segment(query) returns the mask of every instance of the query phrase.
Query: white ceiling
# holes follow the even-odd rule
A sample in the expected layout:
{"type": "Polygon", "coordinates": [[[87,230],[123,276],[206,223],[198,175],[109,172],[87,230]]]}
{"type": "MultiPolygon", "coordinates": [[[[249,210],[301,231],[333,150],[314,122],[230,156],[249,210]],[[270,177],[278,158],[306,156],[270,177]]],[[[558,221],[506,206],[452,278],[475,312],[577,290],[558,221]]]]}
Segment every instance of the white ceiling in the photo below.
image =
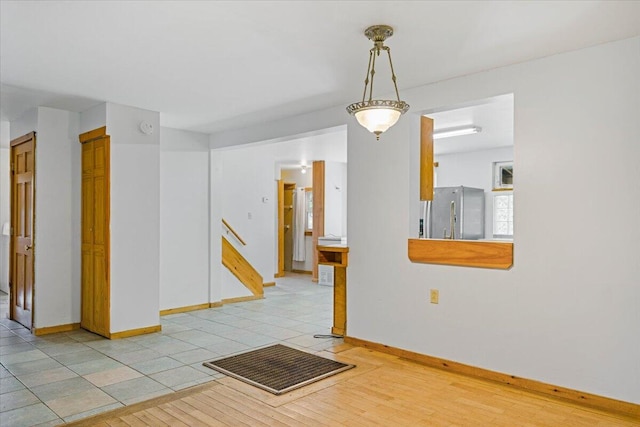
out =
{"type": "Polygon", "coordinates": [[[640,1],[169,1],[0,1],[0,9],[0,119],[13,120],[29,108],[38,105],[81,111],[104,100],[160,112],[163,126],[213,133],[357,101],[361,96],[370,43],[361,33],[369,25],[382,23],[394,26],[395,34],[387,43],[391,48],[400,91],[415,86],[640,34],[640,1]]]}
{"type": "Polygon", "coordinates": [[[434,131],[474,125],[482,129],[479,133],[454,137],[443,138],[434,140],[434,155],[483,150],[502,147],[512,146],[514,142],[514,94],[506,94],[479,101],[471,105],[430,113],[423,114],[434,120],[434,131]]]}
{"type": "Polygon", "coordinates": [[[222,147],[218,150],[250,150],[253,156],[272,159],[278,169],[299,169],[301,164],[306,164],[311,171],[313,161],[320,160],[343,163],[347,163],[347,133],[346,126],[340,126],[304,136],[300,136],[293,138],[284,138],[280,140],[271,140],[237,146],[222,147]]]}

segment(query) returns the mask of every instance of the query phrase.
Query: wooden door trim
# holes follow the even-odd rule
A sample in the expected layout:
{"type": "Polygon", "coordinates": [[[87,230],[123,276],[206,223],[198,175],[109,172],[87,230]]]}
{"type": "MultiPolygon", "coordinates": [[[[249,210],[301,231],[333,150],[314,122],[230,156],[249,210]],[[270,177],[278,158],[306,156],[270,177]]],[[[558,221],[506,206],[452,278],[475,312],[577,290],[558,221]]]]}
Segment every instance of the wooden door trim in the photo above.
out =
{"type": "Polygon", "coordinates": [[[24,135],[14,139],[15,140],[11,140],[10,145],[12,147],[18,145],[19,145],[32,139],[34,140],[34,150],[35,148],[35,141],[36,133],[37,132],[33,131],[24,135]]]}
{"type": "Polygon", "coordinates": [[[278,205],[277,212],[278,217],[277,221],[278,257],[276,273],[274,275],[275,278],[284,277],[284,180],[280,179],[277,182],[277,201],[278,205]]]}
{"type": "Polygon", "coordinates": [[[312,250],[313,255],[312,276],[312,281],[318,282],[318,254],[317,247],[319,237],[324,236],[324,221],[325,217],[324,213],[325,191],[325,161],[314,161],[312,164],[312,171],[313,205],[312,250]]]}
{"type": "Polygon", "coordinates": [[[284,181],[283,184],[283,194],[282,201],[283,201],[282,212],[282,276],[285,276],[286,271],[292,271],[293,267],[293,245],[295,237],[294,238],[293,228],[295,220],[295,206],[296,182],[284,181]],[[287,243],[289,243],[291,251],[287,253],[287,243]],[[289,270],[286,269],[288,263],[289,265],[289,270]]]}
{"type": "Polygon", "coordinates": [[[420,150],[420,201],[429,201],[433,200],[434,186],[434,154],[433,131],[434,124],[432,119],[421,115],[420,150]]]}
{"type": "Polygon", "coordinates": [[[32,190],[32,195],[31,236],[32,253],[31,272],[32,286],[30,306],[31,308],[31,319],[29,328],[32,332],[34,328],[35,306],[35,258],[36,247],[35,243],[36,197],[36,169],[37,165],[36,156],[36,132],[33,131],[10,141],[10,183],[9,200],[10,220],[9,259],[9,319],[15,319],[15,306],[14,302],[15,296],[15,292],[13,284],[14,264],[15,260],[14,245],[14,235],[15,217],[13,195],[15,180],[15,165],[13,162],[13,148],[29,141],[32,141],[33,147],[33,167],[32,190]]]}
{"type": "Polygon", "coordinates": [[[99,128],[83,133],[79,135],[79,141],[81,144],[92,140],[101,138],[102,137],[107,137],[106,130],[106,126],[104,126],[99,128]]]}

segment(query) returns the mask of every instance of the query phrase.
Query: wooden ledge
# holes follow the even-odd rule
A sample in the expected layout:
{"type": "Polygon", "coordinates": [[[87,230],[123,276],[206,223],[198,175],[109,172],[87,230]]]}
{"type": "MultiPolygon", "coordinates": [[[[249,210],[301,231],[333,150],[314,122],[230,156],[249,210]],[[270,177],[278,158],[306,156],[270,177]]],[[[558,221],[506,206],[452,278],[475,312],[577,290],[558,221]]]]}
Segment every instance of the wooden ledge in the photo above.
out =
{"type": "Polygon", "coordinates": [[[509,269],[513,264],[513,242],[490,241],[452,240],[432,239],[408,239],[408,257],[413,262],[485,268],[500,269],[509,269]]]}
{"type": "Polygon", "coordinates": [[[348,256],[349,248],[345,245],[318,245],[317,250],[318,264],[329,265],[340,267],[347,267],[348,263],[348,256]]]}

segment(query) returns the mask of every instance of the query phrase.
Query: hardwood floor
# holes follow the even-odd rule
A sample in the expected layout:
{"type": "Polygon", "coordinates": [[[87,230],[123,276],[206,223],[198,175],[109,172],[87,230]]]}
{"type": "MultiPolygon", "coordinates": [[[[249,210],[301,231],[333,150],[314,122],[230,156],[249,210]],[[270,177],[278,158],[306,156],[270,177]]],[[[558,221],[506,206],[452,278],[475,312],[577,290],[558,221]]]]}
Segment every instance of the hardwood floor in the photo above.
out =
{"type": "Polygon", "coordinates": [[[391,426],[639,426],[640,420],[604,412],[507,387],[503,385],[451,373],[425,366],[393,356],[345,344],[319,354],[339,361],[356,364],[356,368],[278,397],[229,377],[69,424],[73,426],[353,426],[386,425],[391,426]]]}

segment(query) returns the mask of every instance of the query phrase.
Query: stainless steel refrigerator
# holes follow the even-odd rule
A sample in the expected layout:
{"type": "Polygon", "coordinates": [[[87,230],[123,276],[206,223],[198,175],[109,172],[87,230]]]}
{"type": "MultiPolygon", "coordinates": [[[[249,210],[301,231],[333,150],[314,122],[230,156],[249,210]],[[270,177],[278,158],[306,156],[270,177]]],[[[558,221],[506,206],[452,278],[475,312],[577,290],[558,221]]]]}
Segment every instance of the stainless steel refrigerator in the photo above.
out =
{"type": "Polygon", "coordinates": [[[440,187],[434,189],[434,196],[429,214],[430,230],[429,237],[438,239],[451,238],[451,227],[453,223],[453,239],[475,240],[484,238],[484,228],[485,198],[483,189],[459,186],[457,187],[440,187]]]}

